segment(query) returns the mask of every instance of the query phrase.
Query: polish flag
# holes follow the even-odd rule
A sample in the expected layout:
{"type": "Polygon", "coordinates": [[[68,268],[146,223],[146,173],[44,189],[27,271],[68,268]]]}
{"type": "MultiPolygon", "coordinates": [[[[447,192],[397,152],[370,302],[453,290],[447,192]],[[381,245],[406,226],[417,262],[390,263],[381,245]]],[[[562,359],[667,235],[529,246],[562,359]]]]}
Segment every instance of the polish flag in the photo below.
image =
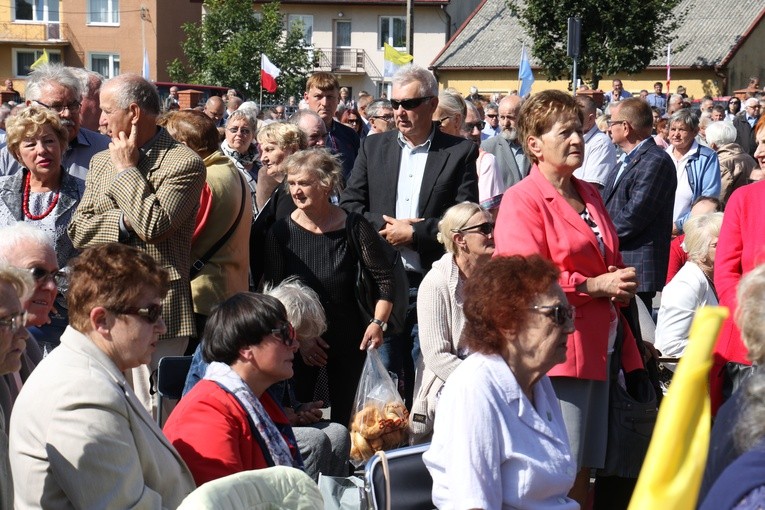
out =
{"type": "Polygon", "coordinates": [[[273,65],[265,54],[261,54],[261,83],[263,88],[270,93],[275,93],[277,89],[277,84],[276,79],[280,74],[280,69],[273,65]]]}

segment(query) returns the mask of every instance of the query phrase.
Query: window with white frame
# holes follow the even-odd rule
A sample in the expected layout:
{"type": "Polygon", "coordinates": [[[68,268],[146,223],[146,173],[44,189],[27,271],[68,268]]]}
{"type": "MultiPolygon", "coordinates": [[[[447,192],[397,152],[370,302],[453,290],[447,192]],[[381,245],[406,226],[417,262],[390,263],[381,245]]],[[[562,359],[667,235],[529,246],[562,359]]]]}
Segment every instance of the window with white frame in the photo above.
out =
{"type": "MultiPolygon", "coordinates": [[[[28,76],[31,71],[30,66],[43,55],[43,49],[23,49],[13,49],[13,73],[16,78],[28,76]]],[[[62,63],[62,58],[60,50],[46,50],[49,63],[62,63]]]]}
{"type": "Polygon", "coordinates": [[[90,53],[90,68],[91,70],[99,73],[107,78],[112,78],[120,74],[120,58],[119,54],[103,53],[90,53]]]}
{"type": "Polygon", "coordinates": [[[312,44],[313,24],[313,15],[290,14],[288,17],[288,31],[291,31],[294,25],[302,22],[303,39],[304,45],[309,46],[312,44]]]}
{"type": "Polygon", "coordinates": [[[57,23],[60,21],[59,14],[59,0],[12,0],[11,4],[13,7],[13,21],[46,22],[53,22],[57,23]]]}
{"type": "Polygon", "coordinates": [[[379,27],[379,47],[383,49],[384,43],[387,43],[395,48],[402,49],[406,47],[406,18],[397,16],[381,16],[379,27]]]}
{"type": "Polygon", "coordinates": [[[120,23],[119,10],[119,0],[88,0],[88,16],[87,20],[88,24],[96,24],[117,25],[120,23]]]}

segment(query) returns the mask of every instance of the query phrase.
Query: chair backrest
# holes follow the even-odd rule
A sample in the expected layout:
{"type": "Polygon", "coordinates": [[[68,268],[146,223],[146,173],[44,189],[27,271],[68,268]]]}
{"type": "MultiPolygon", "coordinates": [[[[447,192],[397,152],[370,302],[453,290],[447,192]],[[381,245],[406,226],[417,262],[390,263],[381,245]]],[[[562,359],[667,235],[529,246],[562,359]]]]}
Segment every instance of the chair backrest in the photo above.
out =
{"type": "MultiPolygon", "coordinates": [[[[192,360],[192,356],[168,356],[160,359],[158,364],[156,389],[158,396],[158,409],[162,410],[162,400],[165,398],[177,400],[181,398],[186,378],[190,368],[192,360]]],[[[157,422],[160,427],[162,426],[162,412],[157,412],[157,422]]]]}
{"type": "MultiPolygon", "coordinates": [[[[393,450],[385,452],[387,458],[390,486],[390,508],[396,510],[431,510],[435,507],[432,502],[432,479],[422,459],[422,455],[431,445],[427,443],[393,450]]],[[[375,454],[367,463],[365,469],[365,480],[367,493],[371,510],[386,510],[386,500],[385,475],[383,471],[383,463],[379,454],[375,454]]]]}
{"type": "Polygon", "coordinates": [[[270,468],[246,471],[238,473],[205,483],[187,496],[177,510],[230,510],[283,508],[294,510],[323,510],[324,506],[321,494],[317,485],[307,474],[295,468],[283,466],[276,466],[270,468]]]}

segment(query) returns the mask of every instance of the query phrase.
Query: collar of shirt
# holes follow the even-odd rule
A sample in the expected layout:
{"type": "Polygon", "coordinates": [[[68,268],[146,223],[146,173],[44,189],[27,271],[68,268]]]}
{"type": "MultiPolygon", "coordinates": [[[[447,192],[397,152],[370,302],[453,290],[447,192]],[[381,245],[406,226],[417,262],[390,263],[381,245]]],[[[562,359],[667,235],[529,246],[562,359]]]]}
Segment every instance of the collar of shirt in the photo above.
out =
{"type": "Polygon", "coordinates": [[[433,125],[432,129],[426,141],[416,146],[412,145],[403,135],[399,130],[397,140],[401,148],[409,148],[413,152],[419,152],[420,149],[424,148],[426,151],[429,150],[431,144],[434,136],[436,127],[433,125]]]}
{"type": "Polygon", "coordinates": [[[585,144],[596,134],[599,130],[596,124],[594,124],[591,129],[586,132],[583,137],[585,144]]]}
{"type": "Polygon", "coordinates": [[[140,156],[139,161],[145,157],[148,152],[153,146],[156,142],[159,137],[160,133],[164,130],[164,128],[158,127],[153,137],[145,144],[139,148],[139,152],[140,156]]]}

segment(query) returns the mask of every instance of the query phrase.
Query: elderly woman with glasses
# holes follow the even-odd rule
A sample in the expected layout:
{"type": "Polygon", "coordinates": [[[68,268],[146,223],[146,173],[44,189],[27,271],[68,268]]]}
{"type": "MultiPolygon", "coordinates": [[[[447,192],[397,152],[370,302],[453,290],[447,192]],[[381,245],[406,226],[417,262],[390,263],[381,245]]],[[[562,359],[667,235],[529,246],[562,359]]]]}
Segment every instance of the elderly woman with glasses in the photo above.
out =
{"type": "Polygon", "coordinates": [[[493,228],[494,224],[490,215],[477,204],[470,202],[463,202],[448,209],[439,223],[438,239],[444,246],[447,252],[432,267],[422,281],[417,300],[421,354],[418,364],[418,373],[422,374],[420,387],[415,389],[415,397],[410,415],[410,427],[414,443],[427,442],[431,436],[437,401],[444,383],[466,356],[467,352],[461,338],[465,320],[463,310],[465,283],[482,268],[494,252],[493,228]]]}
{"type": "MultiPolygon", "coordinates": [[[[31,277],[26,273],[20,270],[6,266],[0,266],[0,376],[16,372],[20,369],[28,335],[25,326],[27,317],[21,303],[31,293],[32,283],[31,277]]],[[[0,509],[9,510],[13,507],[13,490],[8,453],[8,441],[4,413],[9,413],[10,409],[0,406],[0,509]]]]}
{"type": "Polygon", "coordinates": [[[221,144],[220,149],[247,178],[254,198],[257,169],[258,152],[254,143],[256,132],[256,119],[249,112],[239,109],[230,114],[226,121],[225,132],[225,139],[221,144]]]}
{"type": "Polygon", "coordinates": [[[559,272],[553,263],[537,255],[526,258],[518,256],[493,258],[465,284],[464,312],[466,320],[461,342],[472,353],[452,373],[439,399],[432,442],[423,459],[433,479],[432,500],[437,508],[540,508],[564,510],[578,509],[579,505],[567,496],[576,476],[576,464],[570,451],[561,409],[547,372],[567,359],[567,338],[574,330],[574,311],[559,283],[559,272]]]}
{"type": "MultiPolygon", "coordinates": [[[[495,234],[496,255],[539,254],[552,262],[560,269],[559,283],[569,301],[577,307],[574,328],[568,336],[568,354],[565,361],[550,371],[553,386],[560,401],[578,474],[571,496],[583,505],[589,488],[590,468],[601,468],[605,465],[608,424],[609,374],[609,360],[616,344],[620,313],[617,307],[633,299],[637,290],[636,271],[631,267],[625,268],[619,250],[618,236],[597,189],[592,185],[576,178],[573,173],[582,163],[585,149],[582,128],[583,115],[574,98],[564,92],[548,90],[534,95],[522,105],[519,124],[519,141],[534,164],[528,177],[505,192],[500,206],[495,234]]],[[[626,373],[644,367],[630,329],[625,327],[621,363],[626,373]]]]}
{"type": "Polygon", "coordinates": [[[126,371],[149,362],[160,335],[166,332],[161,303],[169,288],[169,274],[146,253],[122,244],[110,243],[87,249],[71,262],[68,296],[70,324],[61,339],[62,345],[51,353],[35,370],[26,382],[15,404],[10,427],[10,454],[17,508],[175,508],[195,487],[191,473],[136,396],[124,375],[126,371]]]}
{"type": "Polygon", "coordinates": [[[265,468],[278,465],[302,468],[303,464],[288,418],[273,396],[266,390],[278,382],[291,378],[293,374],[293,361],[298,348],[296,336],[284,306],[277,298],[261,294],[239,293],[220,304],[209,317],[201,346],[204,360],[210,363],[203,378],[184,396],[171,414],[164,428],[166,436],[178,450],[193,474],[196,482],[200,484],[242,471],[265,468]]]}
{"type": "MultiPolygon", "coordinates": [[[[19,173],[0,177],[0,226],[9,226],[19,222],[23,222],[47,234],[53,241],[57,268],[65,268],[69,260],[78,253],[67,233],[67,228],[84,192],[84,181],[73,177],[62,166],[62,156],[68,145],[68,131],[62,124],[58,115],[48,108],[33,105],[26,107],[6,121],[8,150],[23,168],[19,173]]],[[[53,307],[53,298],[60,293],[56,306],[58,315],[55,328],[47,326],[45,332],[52,345],[56,345],[66,323],[66,304],[62,293],[66,288],[58,281],[42,322],[33,325],[38,326],[49,322],[48,313],[53,307]]]]}

